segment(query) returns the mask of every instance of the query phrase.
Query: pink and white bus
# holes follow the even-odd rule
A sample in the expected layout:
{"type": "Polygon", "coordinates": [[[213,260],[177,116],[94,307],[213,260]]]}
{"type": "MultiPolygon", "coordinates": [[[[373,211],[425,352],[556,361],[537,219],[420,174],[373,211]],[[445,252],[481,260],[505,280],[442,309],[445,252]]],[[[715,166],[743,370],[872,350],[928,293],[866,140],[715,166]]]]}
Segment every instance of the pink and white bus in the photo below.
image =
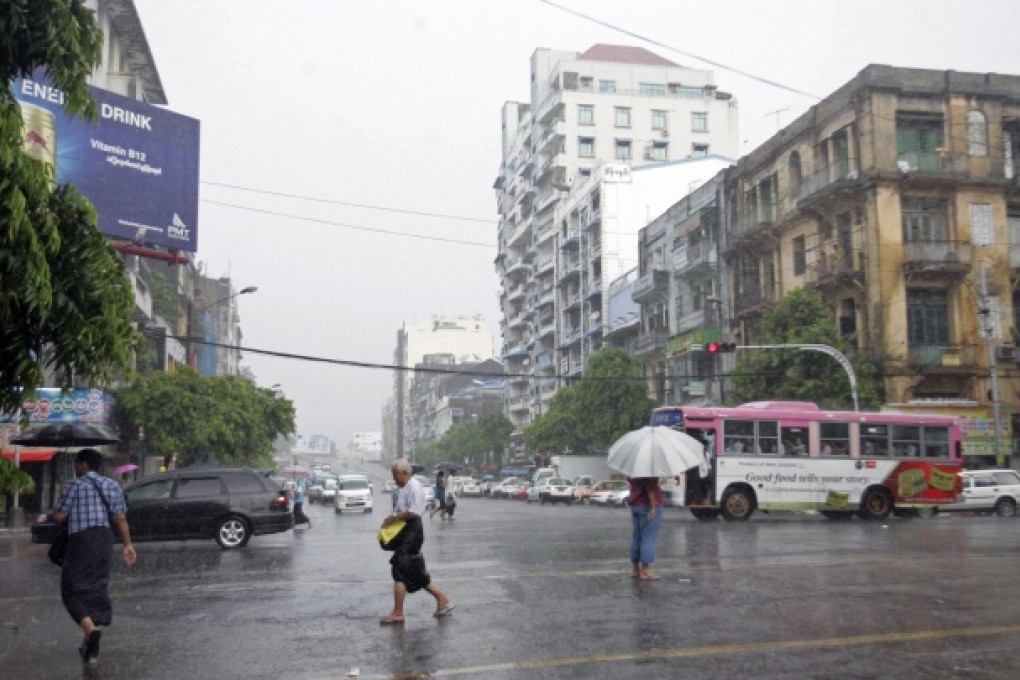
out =
{"type": "Polygon", "coordinates": [[[957,419],[943,416],[870,412],[824,411],[813,403],[778,401],[750,402],[734,408],[670,406],[654,409],[650,424],[679,428],[704,442],[708,470],[691,469],[686,475],[685,502],[697,519],[747,520],[755,510],[816,510],[830,519],[846,519],[856,514],[863,519],[883,520],[892,513],[900,515],[927,515],[939,504],[954,502],[962,492],[961,432],[957,419]]]}

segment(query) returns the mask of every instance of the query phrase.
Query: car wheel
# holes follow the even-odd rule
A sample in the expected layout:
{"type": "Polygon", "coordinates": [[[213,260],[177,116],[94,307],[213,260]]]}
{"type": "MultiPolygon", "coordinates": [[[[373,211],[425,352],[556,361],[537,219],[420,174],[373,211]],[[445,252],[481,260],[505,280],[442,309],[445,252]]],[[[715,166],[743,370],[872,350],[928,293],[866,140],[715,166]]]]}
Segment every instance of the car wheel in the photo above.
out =
{"type": "Polygon", "coordinates": [[[250,533],[247,522],[241,516],[231,515],[220,521],[217,527],[215,538],[218,543],[223,549],[227,550],[240,548],[245,546],[250,538],[250,533]]]}
{"type": "Polygon", "coordinates": [[[1013,500],[1006,498],[1002,498],[997,501],[995,507],[995,512],[1001,517],[1013,517],[1016,513],[1016,508],[1015,503],[1013,500]]]}

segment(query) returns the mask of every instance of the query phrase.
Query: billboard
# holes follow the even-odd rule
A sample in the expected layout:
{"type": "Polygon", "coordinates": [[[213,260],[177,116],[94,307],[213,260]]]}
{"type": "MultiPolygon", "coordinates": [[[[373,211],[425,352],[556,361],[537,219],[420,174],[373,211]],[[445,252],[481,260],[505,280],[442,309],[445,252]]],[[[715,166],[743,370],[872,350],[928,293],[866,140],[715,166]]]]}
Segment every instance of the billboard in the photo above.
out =
{"type": "MultiPolygon", "coordinates": [[[[79,422],[105,424],[111,422],[114,399],[113,395],[99,389],[76,388],[64,391],[58,388],[41,388],[36,390],[35,399],[27,399],[23,402],[22,410],[31,423],[79,422]]],[[[20,414],[7,414],[0,412],[0,423],[13,423],[19,420],[20,414]]]]}
{"type": "Polygon", "coordinates": [[[99,116],[95,123],[69,116],[63,108],[64,93],[49,83],[40,71],[31,77],[15,80],[11,90],[21,106],[23,122],[23,148],[27,154],[47,164],[56,183],[73,185],[96,207],[100,232],[112,237],[175,250],[195,252],[197,247],[199,160],[199,121],[132,99],[93,87],[88,88],[97,103],[99,116]]]}

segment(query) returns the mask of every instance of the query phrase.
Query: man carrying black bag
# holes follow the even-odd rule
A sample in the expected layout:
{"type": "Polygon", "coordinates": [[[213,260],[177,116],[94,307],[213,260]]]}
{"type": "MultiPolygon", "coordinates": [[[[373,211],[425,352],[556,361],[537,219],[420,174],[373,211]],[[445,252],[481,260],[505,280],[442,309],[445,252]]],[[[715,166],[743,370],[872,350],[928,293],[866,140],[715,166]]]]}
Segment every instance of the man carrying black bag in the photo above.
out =
{"type": "Polygon", "coordinates": [[[126,503],[121,489],[115,480],[96,474],[102,463],[102,455],[96,449],[84,449],[78,452],[75,462],[76,479],[66,485],[53,516],[58,523],[67,519],[69,536],[62,566],[61,585],[62,600],[69,614],[84,631],[84,640],[79,650],[85,663],[94,664],[98,661],[101,632],[98,627],[112,624],[112,606],[108,589],[113,550],[113,536],[111,523],[116,523],[123,543],[123,560],[129,567],[135,563],[136,556],[126,518],[126,503]]]}
{"type": "Polygon", "coordinates": [[[393,513],[384,520],[383,527],[402,519],[406,525],[396,539],[397,546],[390,560],[392,577],[394,581],[394,606],[392,612],[380,620],[381,625],[393,625],[405,623],[403,604],[407,593],[425,589],[436,599],[437,609],[432,616],[440,618],[451,614],[454,608],[448,597],[436,587],[427,571],[421,549],[424,539],[421,517],[427,509],[423,487],[414,477],[411,466],[406,459],[400,459],[393,464],[391,471],[394,480],[398,486],[396,506],[393,513]]]}

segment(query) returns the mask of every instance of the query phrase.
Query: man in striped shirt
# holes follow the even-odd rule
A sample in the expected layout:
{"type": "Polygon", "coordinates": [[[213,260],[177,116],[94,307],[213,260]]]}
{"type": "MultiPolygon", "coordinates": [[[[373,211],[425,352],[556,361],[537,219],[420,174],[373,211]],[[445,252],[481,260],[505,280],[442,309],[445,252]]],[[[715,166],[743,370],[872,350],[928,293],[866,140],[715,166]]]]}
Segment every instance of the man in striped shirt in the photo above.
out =
{"type": "Polygon", "coordinates": [[[75,462],[76,479],[65,486],[53,518],[60,523],[68,518],[69,539],[62,568],[61,583],[62,600],[69,614],[84,631],[84,640],[79,650],[85,662],[92,664],[97,663],[101,633],[97,626],[109,626],[112,621],[112,606],[108,589],[113,550],[112,517],[123,543],[123,560],[129,567],[135,563],[136,556],[126,518],[126,503],[120,487],[115,481],[96,473],[102,463],[102,455],[96,449],[84,449],[78,452],[75,462]]]}

